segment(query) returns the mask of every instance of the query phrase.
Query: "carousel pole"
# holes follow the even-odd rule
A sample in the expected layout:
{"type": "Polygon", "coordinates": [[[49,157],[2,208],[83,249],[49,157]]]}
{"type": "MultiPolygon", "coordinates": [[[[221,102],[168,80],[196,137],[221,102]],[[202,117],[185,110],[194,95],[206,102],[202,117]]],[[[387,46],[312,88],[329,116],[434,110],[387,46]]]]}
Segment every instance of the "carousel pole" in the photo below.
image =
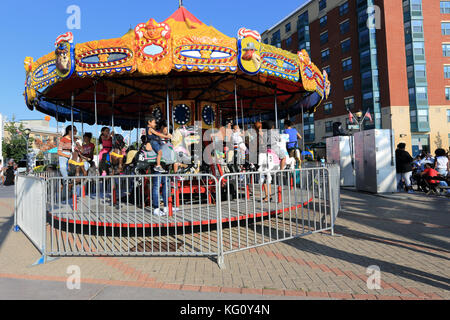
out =
{"type": "Polygon", "coordinates": [[[138,119],[138,123],[136,137],[137,148],[139,149],[139,136],[140,128],[140,124],[141,118],[140,120],[141,112],[141,104],[142,96],[139,96],[139,108],[138,119]]]}
{"type": "Polygon", "coordinates": [[[243,104],[243,100],[241,96],[241,110],[242,124],[243,132],[245,135],[245,130],[244,117],[243,104]]]}
{"type": "MultiPolygon", "coordinates": [[[[100,136],[100,134],[98,128],[98,119],[97,112],[98,114],[97,107],[97,80],[94,80],[94,100],[95,122],[97,135],[100,136]]],[[[96,142],[97,158],[98,164],[100,163],[99,154],[99,142],[97,137],[96,139],[95,138],[96,142]]]]}
{"type": "MultiPolygon", "coordinates": [[[[72,125],[71,135],[72,153],[74,150],[74,126],[74,119],[73,110],[75,97],[73,92],[72,91],[71,100],[71,127],[72,125]]],[[[77,211],[77,204],[78,202],[77,197],[77,193],[75,189],[74,191],[73,189],[73,197],[72,195],[73,201],[73,207],[74,211],[77,211]]],[[[74,186],[76,190],[76,188],[76,183],[74,186]]]]}
{"type": "Polygon", "coordinates": [[[169,88],[169,77],[167,77],[166,82],[166,112],[167,122],[167,126],[169,129],[170,121],[170,105],[169,88]]]}
{"type": "Polygon", "coordinates": [[[277,95],[277,91],[275,87],[274,102],[275,100],[275,117],[276,129],[279,129],[278,120],[278,110],[277,95]]]}
{"type": "Polygon", "coordinates": [[[112,117],[111,122],[112,126],[112,130],[114,133],[114,125],[115,127],[114,120],[114,104],[115,96],[115,92],[113,89],[112,94],[112,101],[111,105],[112,113],[112,117]]]}
{"type": "Polygon", "coordinates": [[[238,103],[237,86],[237,77],[235,77],[235,91],[234,89],[235,95],[235,106],[236,120],[236,124],[238,124],[238,103]]]}
{"type": "Polygon", "coordinates": [[[305,148],[305,143],[304,126],[304,110],[302,105],[302,116],[301,114],[302,118],[302,145],[303,149],[301,154],[300,157],[303,161],[302,153],[306,151],[305,148]]]}

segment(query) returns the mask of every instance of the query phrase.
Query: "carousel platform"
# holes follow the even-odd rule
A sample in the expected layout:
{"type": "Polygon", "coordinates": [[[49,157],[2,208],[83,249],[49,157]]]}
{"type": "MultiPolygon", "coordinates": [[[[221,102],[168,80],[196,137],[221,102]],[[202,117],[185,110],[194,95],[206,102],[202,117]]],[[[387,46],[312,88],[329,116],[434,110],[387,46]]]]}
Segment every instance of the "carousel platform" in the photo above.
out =
{"type": "Polygon", "coordinates": [[[127,203],[122,201],[114,205],[110,196],[94,195],[88,197],[76,199],[75,206],[72,199],[48,206],[48,215],[51,221],[70,226],[85,226],[115,228],[162,228],[185,227],[203,226],[229,223],[247,220],[262,221],[260,220],[278,215],[294,215],[301,214],[309,209],[301,209],[308,206],[314,199],[313,195],[305,190],[293,190],[285,186],[275,194],[269,202],[263,202],[262,192],[256,192],[246,198],[244,193],[239,199],[221,202],[222,212],[221,222],[217,215],[217,203],[194,203],[186,200],[177,208],[173,206],[169,199],[169,206],[170,210],[166,216],[155,216],[151,207],[127,203]]]}

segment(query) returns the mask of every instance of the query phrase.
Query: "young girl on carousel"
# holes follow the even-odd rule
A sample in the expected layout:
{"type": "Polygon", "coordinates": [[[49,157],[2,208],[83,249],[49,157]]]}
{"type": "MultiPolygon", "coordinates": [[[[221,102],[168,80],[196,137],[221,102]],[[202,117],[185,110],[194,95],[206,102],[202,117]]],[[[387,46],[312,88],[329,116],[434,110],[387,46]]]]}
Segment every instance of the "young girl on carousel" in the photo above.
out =
{"type": "MultiPolygon", "coordinates": [[[[99,154],[99,160],[98,158],[99,163],[101,163],[103,159],[104,156],[109,155],[112,150],[112,135],[109,128],[104,126],[101,130],[101,134],[98,141],[100,146],[101,145],[102,145],[102,149],[99,154]]],[[[106,176],[108,174],[107,173],[104,169],[102,173],[101,171],[102,176],[106,176]]]]}

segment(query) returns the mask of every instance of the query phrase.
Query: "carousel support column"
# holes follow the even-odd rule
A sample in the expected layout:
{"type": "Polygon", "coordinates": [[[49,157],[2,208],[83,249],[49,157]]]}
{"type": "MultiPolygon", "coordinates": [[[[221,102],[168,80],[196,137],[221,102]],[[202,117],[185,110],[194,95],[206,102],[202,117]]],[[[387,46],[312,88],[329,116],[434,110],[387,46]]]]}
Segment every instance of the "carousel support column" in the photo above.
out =
{"type": "MultiPolygon", "coordinates": [[[[112,100],[111,107],[112,111],[111,128],[113,133],[115,134],[114,130],[115,126],[114,119],[115,121],[114,112],[115,93],[114,89],[112,92],[112,100]]],[[[116,187],[115,183],[115,179],[114,178],[111,180],[111,184],[112,200],[114,205],[118,204],[117,203],[116,187]]],[[[114,173],[113,171],[113,175],[114,177],[114,173]]]]}
{"type": "Polygon", "coordinates": [[[276,129],[279,129],[278,120],[278,110],[277,95],[277,91],[275,87],[274,101],[275,111],[275,119],[276,129]]]}
{"type": "MultiPolygon", "coordinates": [[[[72,128],[71,133],[72,153],[75,146],[74,142],[74,132],[73,134],[74,128],[74,119],[73,110],[75,97],[73,92],[72,94],[71,97],[71,124],[72,128]]],[[[72,188],[73,200],[73,210],[76,211],[78,210],[77,205],[78,200],[77,199],[77,194],[76,185],[74,182],[72,188]]]]}
{"type": "Polygon", "coordinates": [[[166,82],[166,111],[167,123],[166,123],[169,128],[170,122],[170,103],[169,86],[169,77],[167,77],[166,82]]]}
{"type": "MultiPolygon", "coordinates": [[[[100,135],[98,128],[98,124],[97,109],[97,80],[94,80],[94,108],[95,116],[94,114],[95,120],[95,124],[96,128],[97,136],[101,136],[100,135]]],[[[98,166],[100,162],[99,155],[99,142],[97,137],[96,141],[97,159],[98,164],[97,164],[98,166]]]]}
{"type": "Polygon", "coordinates": [[[302,115],[301,113],[302,119],[302,147],[303,149],[301,153],[300,158],[301,160],[305,160],[303,158],[303,152],[305,152],[305,142],[304,125],[304,110],[302,105],[302,115]]]}
{"type": "Polygon", "coordinates": [[[143,97],[139,96],[139,106],[138,119],[138,123],[136,135],[136,139],[137,149],[139,149],[139,134],[140,130],[141,116],[141,103],[142,98],[143,97]]]}
{"type": "Polygon", "coordinates": [[[237,77],[235,77],[235,91],[234,89],[235,97],[235,106],[236,120],[236,124],[238,124],[238,102],[237,85],[237,77]]]}

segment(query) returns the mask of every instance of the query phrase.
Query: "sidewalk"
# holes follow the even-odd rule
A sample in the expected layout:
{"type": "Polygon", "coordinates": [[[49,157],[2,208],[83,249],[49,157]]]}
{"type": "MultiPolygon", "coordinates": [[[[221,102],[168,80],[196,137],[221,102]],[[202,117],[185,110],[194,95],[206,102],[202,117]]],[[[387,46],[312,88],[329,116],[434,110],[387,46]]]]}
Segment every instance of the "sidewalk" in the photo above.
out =
{"type": "Polygon", "coordinates": [[[54,297],[50,291],[39,291],[39,287],[60,286],[59,297],[66,296],[70,299],[116,299],[126,294],[129,298],[159,299],[202,299],[202,294],[207,293],[207,299],[281,299],[291,298],[344,299],[450,299],[450,218],[450,199],[426,196],[418,193],[408,196],[408,200],[376,196],[343,190],[341,199],[342,209],[335,226],[335,232],[341,236],[318,234],[228,255],[226,259],[226,270],[220,270],[215,261],[207,258],[158,258],[118,258],[64,257],[40,266],[30,267],[39,257],[39,253],[22,232],[12,232],[13,222],[14,199],[6,196],[11,192],[0,188],[0,299],[14,298],[22,293],[10,289],[17,285],[23,286],[23,298],[50,299],[54,297]],[[67,266],[78,265],[81,271],[81,289],[77,294],[65,288],[67,266]],[[367,278],[366,269],[373,264],[381,269],[381,290],[368,290],[366,282],[367,278]],[[97,295],[92,295],[102,288],[106,288],[97,295]]]}

